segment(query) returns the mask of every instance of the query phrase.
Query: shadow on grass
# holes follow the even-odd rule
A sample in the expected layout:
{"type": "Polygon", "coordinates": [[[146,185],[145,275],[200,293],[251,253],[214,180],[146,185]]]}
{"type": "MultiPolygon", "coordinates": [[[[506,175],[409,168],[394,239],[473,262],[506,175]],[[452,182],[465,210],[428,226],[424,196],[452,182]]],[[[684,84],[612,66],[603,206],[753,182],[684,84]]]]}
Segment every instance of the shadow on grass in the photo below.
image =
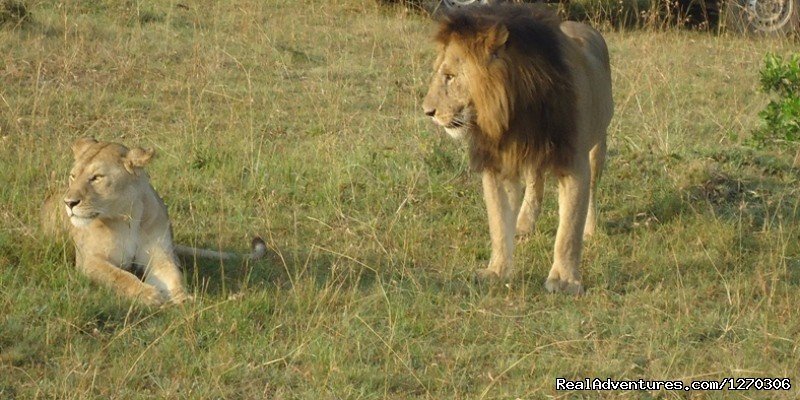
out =
{"type": "MultiPolygon", "coordinates": [[[[640,212],[605,222],[605,230],[611,235],[628,234],[636,229],[647,228],[667,224],[680,217],[708,214],[719,220],[730,222],[742,222],[754,229],[760,229],[770,220],[794,221],[800,218],[800,210],[797,206],[796,197],[785,183],[771,176],[749,177],[736,177],[723,173],[715,173],[686,188],[661,193],[653,197],[651,202],[640,212]]],[[[798,171],[786,170],[783,174],[791,174],[800,179],[798,171]]]]}
{"type": "Polygon", "coordinates": [[[264,258],[257,260],[238,259],[228,260],[215,260],[187,257],[180,257],[183,273],[189,287],[189,291],[204,295],[219,296],[229,296],[241,291],[250,286],[259,285],[279,284],[283,279],[281,272],[281,259],[275,251],[268,249],[264,258]]]}
{"type": "Polygon", "coordinates": [[[280,249],[268,248],[267,253],[262,259],[252,261],[240,259],[224,261],[201,259],[182,259],[184,274],[191,289],[203,295],[220,296],[229,296],[251,287],[266,287],[291,288],[297,280],[311,278],[317,287],[322,287],[334,281],[346,287],[370,287],[380,278],[376,270],[365,267],[369,262],[349,260],[347,266],[342,266],[342,257],[311,250],[291,251],[280,249]]]}
{"type": "MultiPolygon", "coordinates": [[[[699,183],[681,192],[682,202],[701,212],[703,207],[713,214],[715,218],[731,222],[742,221],[753,229],[761,229],[772,220],[794,221],[800,216],[800,210],[797,206],[796,192],[775,176],[768,175],[739,177],[723,173],[716,173],[699,183]]],[[[797,171],[787,170],[782,174],[791,174],[798,178],[797,171]]]]}
{"type": "Polygon", "coordinates": [[[629,213],[620,218],[609,220],[604,223],[604,230],[610,235],[625,235],[630,233],[637,229],[649,229],[659,224],[666,224],[685,213],[691,209],[690,205],[682,199],[681,193],[677,192],[664,192],[654,197],[648,206],[642,211],[634,213],[629,213]]]}
{"type": "MultiPolygon", "coordinates": [[[[189,289],[201,296],[222,297],[231,297],[246,289],[263,290],[278,289],[289,290],[298,285],[307,289],[310,283],[319,292],[330,290],[346,292],[373,292],[377,286],[389,286],[414,292],[440,293],[469,298],[507,291],[508,287],[502,283],[482,282],[475,279],[477,269],[484,263],[476,261],[475,268],[453,275],[420,265],[400,266],[385,258],[367,256],[356,259],[346,255],[333,253],[312,247],[307,249],[293,250],[270,248],[265,258],[254,262],[230,261],[225,263],[203,260],[186,260],[184,270],[189,289]]],[[[531,284],[538,288],[544,280],[547,270],[543,269],[530,277],[517,276],[515,286],[531,284]]]]}

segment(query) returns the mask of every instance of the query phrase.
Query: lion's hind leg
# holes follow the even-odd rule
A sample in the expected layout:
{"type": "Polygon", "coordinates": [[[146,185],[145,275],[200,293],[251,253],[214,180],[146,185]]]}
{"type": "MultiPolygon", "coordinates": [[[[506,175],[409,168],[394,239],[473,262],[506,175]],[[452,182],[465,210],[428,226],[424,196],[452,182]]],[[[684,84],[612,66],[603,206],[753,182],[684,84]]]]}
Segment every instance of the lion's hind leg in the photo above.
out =
{"type": "Polygon", "coordinates": [[[597,223],[597,216],[595,195],[597,186],[603,172],[607,149],[606,141],[604,140],[593,147],[589,154],[590,158],[591,177],[589,189],[589,200],[587,217],[583,232],[584,239],[595,234],[597,223]]]}
{"type": "Polygon", "coordinates": [[[516,234],[522,236],[530,233],[534,227],[540,213],[543,196],[544,184],[544,176],[543,171],[539,168],[529,167],[523,172],[524,186],[525,186],[523,199],[519,208],[516,223],[516,234]]]}

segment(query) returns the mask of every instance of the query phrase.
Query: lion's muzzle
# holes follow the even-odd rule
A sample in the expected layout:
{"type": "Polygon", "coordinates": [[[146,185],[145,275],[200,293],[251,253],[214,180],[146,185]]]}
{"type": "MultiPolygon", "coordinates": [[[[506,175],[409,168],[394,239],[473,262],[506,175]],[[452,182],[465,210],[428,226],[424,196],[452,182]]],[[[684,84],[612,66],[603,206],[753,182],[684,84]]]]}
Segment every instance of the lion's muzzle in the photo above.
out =
{"type": "Polygon", "coordinates": [[[78,199],[65,198],[64,201],[65,205],[67,206],[68,210],[70,210],[76,206],[82,201],[78,199]]]}

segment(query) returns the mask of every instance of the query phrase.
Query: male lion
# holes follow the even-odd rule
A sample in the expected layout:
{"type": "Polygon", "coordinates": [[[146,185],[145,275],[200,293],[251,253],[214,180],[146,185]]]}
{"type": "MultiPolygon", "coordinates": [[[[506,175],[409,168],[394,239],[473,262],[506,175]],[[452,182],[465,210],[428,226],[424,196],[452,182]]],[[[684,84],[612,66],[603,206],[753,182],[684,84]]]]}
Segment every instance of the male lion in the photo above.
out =
{"type": "Polygon", "coordinates": [[[559,223],[555,244],[554,261],[545,284],[548,291],[561,291],[580,294],[583,288],[579,269],[583,237],[594,233],[596,222],[594,192],[603,167],[606,151],[606,131],[613,114],[613,106],[608,49],[599,32],[581,23],[559,21],[554,13],[544,8],[519,4],[498,4],[465,8],[444,16],[435,39],[440,47],[431,84],[423,103],[423,111],[455,139],[468,139],[472,167],[481,172],[492,246],[492,255],[487,268],[478,274],[484,278],[505,278],[511,274],[515,231],[520,234],[528,233],[539,213],[543,190],[543,173],[551,170],[558,179],[559,223]]]}
{"type": "MultiPolygon", "coordinates": [[[[155,152],[151,149],[135,148],[131,149],[119,144],[84,138],[76,141],[72,147],[75,159],[70,175],[69,187],[63,199],[69,223],[62,217],[62,224],[67,225],[76,248],[76,266],[92,280],[113,289],[125,297],[139,300],[149,305],[157,305],[168,302],[179,303],[187,299],[175,252],[184,255],[227,259],[236,255],[173,245],[171,227],[165,204],[155,191],[144,168],[155,152]],[[131,273],[143,268],[144,282],[131,273]]],[[[48,213],[58,209],[52,204],[59,200],[52,196],[45,205],[43,212],[45,230],[54,233],[58,232],[60,227],[53,227],[54,219],[48,213]]],[[[247,257],[254,259],[262,257],[267,250],[261,238],[254,238],[252,253],[247,257]]]]}

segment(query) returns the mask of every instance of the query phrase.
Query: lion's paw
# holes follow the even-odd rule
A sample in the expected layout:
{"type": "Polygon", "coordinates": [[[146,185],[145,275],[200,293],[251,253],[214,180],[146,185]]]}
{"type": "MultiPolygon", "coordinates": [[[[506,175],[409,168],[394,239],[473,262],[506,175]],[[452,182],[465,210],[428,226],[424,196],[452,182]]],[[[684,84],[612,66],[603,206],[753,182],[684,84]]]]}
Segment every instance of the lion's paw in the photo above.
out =
{"type": "Polygon", "coordinates": [[[500,275],[496,272],[487,268],[485,269],[481,269],[475,272],[475,277],[476,282],[493,282],[497,281],[501,279],[500,275]]]}
{"type": "Polygon", "coordinates": [[[476,271],[475,276],[476,282],[484,282],[488,283],[493,282],[501,282],[506,280],[510,277],[511,273],[510,269],[508,268],[503,269],[503,272],[498,272],[498,269],[489,267],[476,271]]]}
{"type": "Polygon", "coordinates": [[[516,236],[521,237],[529,235],[532,232],[533,228],[532,224],[524,223],[519,223],[518,221],[516,228],[516,236]]]}
{"type": "Polygon", "coordinates": [[[560,292],[574,295],[579,296],[584,294],[584,289],[580,281],[568,280],[562,280],[558,278],[548,278],[545,283],[545,287],[547,291],[551,293],[555,293],[560,292]]]}
{"type": "Polygon", "coordinates": [[[507,280],[510,275],[510,271],[505,271],[505,273],[498,273],[496,269],[491,268],[479,269],[481,270],[476,271],[475,276],[475,281],[479,283],[484,283],[503,282],[507,280]]]}
{"type": "Polygon", "coordinates": [[[171,303],[176,305],[186,303],[193,303],[195,300],[195,296],[184,293],[181,292],[173,295],[170,300],[171,303]]]}
{"type": "Polygon", "coordinates": [[[159,291],[152,287],[148,286],[144,286],[144,288],[141,292],[137,298],[142,303],[148,306],[156,307],[166,303],[164,298],[159,291]]]}

